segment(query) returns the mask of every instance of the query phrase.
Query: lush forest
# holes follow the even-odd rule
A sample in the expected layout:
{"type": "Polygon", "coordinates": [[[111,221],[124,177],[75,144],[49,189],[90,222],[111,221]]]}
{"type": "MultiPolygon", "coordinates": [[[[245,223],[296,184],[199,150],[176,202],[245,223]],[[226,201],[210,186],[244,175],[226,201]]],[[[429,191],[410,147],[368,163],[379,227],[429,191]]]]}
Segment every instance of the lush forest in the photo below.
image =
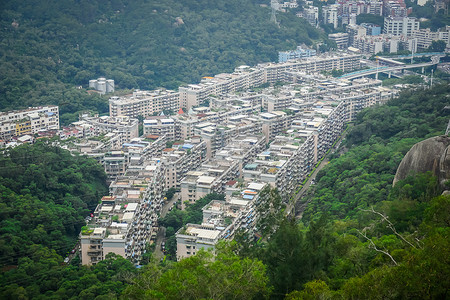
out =
{"type": "Polygon", "coordinates": [[[96,206],[101,196],[107,193],[106,177],[102,167],[96,161],[78,156],[73,156],[67,151],[52,145],[45,140],[32,146],[26,145],[2,150],[0,158],[0,189],[1,197],[0,204],[1,208],[0,231],[0,262],[2,266],[15,265],[23,258],[31,255],[42,247],[46,247],[55,251],[60,255],[64,255],[74,247],[81,227],[85,223],[84,219],[96,206]]]}
{"type": "Polygon", "coordinates": [[[240,0],[221,1],[201,0],[130,1],[126,0],[106,1],[63,0],[36,1],[32,0],[20,1],[4,0],[0,5],[1,12],[0,17],[0,110],[47,104],[59,104],[63,123],[75,120],[77,111],[85,109],[107,112],[107,98],[87,95],[86,90],[75,89],[80,85],[86,87],[89,80],[103,76],[114,79],[118,89],[152,89],[158,87],[175,88],[184,83],[198,82],[202,76],[208,76],[231,71],[237,66],[243,64],[253,65],[258,63],[277,60],[277,51],[291,49],[302,43],[309,45],[325,36],[292,13],[278,14],[279,26],[270,22],[270,9],[259,5],[270,1],[240,0]]]}

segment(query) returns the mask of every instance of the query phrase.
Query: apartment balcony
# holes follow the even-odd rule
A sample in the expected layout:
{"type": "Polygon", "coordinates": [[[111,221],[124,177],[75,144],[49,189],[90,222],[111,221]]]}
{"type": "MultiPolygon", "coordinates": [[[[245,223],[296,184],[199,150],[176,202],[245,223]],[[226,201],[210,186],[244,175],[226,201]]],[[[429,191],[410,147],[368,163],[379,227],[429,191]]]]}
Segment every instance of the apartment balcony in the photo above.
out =
{"type": "Polygon", "coordinates": [[[90,256],[97,257],[102,255],[102,252],[100,251],[94,251],[96,252],[92,251],[92,252],[90,251],[86,253],[88,254],[86,255],[90,256]]]}

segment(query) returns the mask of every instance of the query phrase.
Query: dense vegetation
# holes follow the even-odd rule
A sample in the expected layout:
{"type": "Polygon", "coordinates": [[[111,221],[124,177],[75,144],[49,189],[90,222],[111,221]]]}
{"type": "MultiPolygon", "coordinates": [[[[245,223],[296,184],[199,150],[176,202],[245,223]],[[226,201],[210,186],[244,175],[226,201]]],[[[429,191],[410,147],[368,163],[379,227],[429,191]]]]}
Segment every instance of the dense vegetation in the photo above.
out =
{"type": "Polygon", "coordinates": [[[295,17],[294,13],[278,14],[279,27],[270,21],[270,9],[259,6],[259,1],[245,0],[216,1],[208,0],[193,1],[189,0],[139,1],[118,0],[114,1],[86,1],[64,0],[37,1],[33,0],[19,1],[6,0],[1,3],[0,28],[2,38],[0,42],[0,109],[4,110],[41,104],[56,104],[61,105],[62,121],[66,123],[75,119],[76,115],[68,115],[84,109],[95,110],[102,113],[107,111],[107,100],[98,96],[89,96],[86,91],[74,89],[80,85],[86,86],[89,80],[103,76],[114,79],[118,89],[132,88],[151,89],[158,87],[175,88],[184,83],[198,82],[201,77],[231,71],[237,66],[243,64],[253,65],[257,63],[277,60],[277,51],[291,49],[302,43],[309,45],[323,37],[318,30],[310,26],[305,20],[295,17]]]}
{"type": "MultiPolygon", "coordinates": [[[[85,223],[84,219],[96,206],[101,196],[107,193],[106,176],[101,166],[94,160],[72,155],[67,151],[51,145],[50,141],[42,140],[33,145],[24,145],[13,148],[3,149],[0,154],[0,263],[2,267],[0,298],[21,297],[21,295],[38,295],[54,289],[62,276],[67,280],[74,280],[71,268],[64,269],[61,265],[64,257],[75,246],[80,229],[85,223]]],[[[79,277],[83,277],[83,273],[78,273],[79,277]]]]}
{"type": "Polygon", "coordinates": [[[80,229],[84,223],[84,219],[97,204],[100,197],[107,193],[106,178],[103,169],[96,161],[77,156],[73,156],[67,151],[51,145],[45,140],[32,146],[28,145],[2,150],[0,158],[0,191],[1,195],[0,259],[1,265],[15,265],[23,257],[29,256],[41,246],[55,250],[59,255],[63,255],[74,246],[80,229]]]}

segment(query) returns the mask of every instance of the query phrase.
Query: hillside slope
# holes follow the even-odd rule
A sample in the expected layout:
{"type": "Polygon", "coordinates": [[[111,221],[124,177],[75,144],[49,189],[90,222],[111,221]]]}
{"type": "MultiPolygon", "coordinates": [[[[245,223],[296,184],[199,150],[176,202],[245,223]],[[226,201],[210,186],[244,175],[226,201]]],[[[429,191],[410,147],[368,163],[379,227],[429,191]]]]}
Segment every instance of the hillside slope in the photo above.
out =
{"type": "Polygon", "coordinates": [[[8,0],[1,3],[0,82],[0,109],[4,110],[39,104],[60,104],[62,114],[89,108],[102,112],[107,112],[106,100],[89,97],[86,93],[75,89],[76,84],[86,86],[89,80],[102,76],[114,79],[117,87],[121,89],[128,88],[150,89],[158,87],[175,88],[184,83],[196,82],[203,76],[232,71],[239,64],[253,65],[257,63],[277,60],[277,50],[291,49],[302,43],[309,44],[323,37],[318,31],[292,13],[278,14],[279,27],[270,22],[270,10],[251,0],[235,0],[225,1],[199,0],[129,1],[125,0],[103,1],[50,0],[46,1],[25,0],[20,2],[8,0]]]}

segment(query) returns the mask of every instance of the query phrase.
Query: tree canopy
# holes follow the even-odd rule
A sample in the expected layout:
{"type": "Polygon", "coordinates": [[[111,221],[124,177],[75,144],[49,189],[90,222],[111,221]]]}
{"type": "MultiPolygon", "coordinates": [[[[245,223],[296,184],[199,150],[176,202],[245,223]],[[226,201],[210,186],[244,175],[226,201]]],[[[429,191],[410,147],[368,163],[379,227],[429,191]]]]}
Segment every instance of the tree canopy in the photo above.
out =
{"type": "Polygon", "coordinates": [[[292,49],[303,43],[309,45],[325,36],[292,13],[278,14],[279,26],[270,22],[270,10],[251,0],[237,1],[186,0],[140,1],[119,0],[113,1],[77,1],[73,0],[37,2],[33,0],[19,1],[6,0],[2,2],[0,19],[2,38],[0,45],[0,108],[4,110],[46,104],[60,104],[63,124],[74,120],[73,114],[81,110],[95,110],[103,114],[108,111],[107,98],[96,95],[90,96],[83,90],[76,90],[76,86],[87,86],[89,80],[104,76],[115,80],[116,89],[153,89],[158,87],[175,88],[182,84],[198,82],[202,77],[230,71],[242,64],[253,65],[258,63],[277,60],[277,51],[292,49]]]}

